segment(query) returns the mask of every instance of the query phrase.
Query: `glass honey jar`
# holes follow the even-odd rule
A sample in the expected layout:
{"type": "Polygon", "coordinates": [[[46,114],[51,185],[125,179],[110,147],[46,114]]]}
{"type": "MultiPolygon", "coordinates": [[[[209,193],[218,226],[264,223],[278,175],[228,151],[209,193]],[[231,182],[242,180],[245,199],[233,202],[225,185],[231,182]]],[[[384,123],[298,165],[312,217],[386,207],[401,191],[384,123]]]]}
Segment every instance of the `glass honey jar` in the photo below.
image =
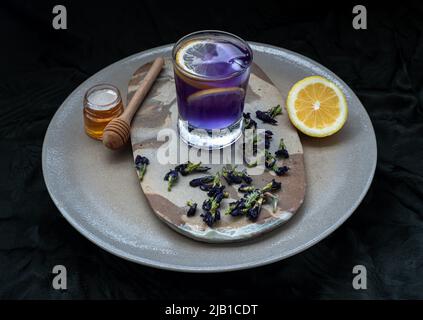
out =
{"type": "Polygon", "coordinates": [[[86,93],[84,97],[84,106],[83,110],[84,124],[85,131],[87,135],[95,139],[100,140],[102,139],[103,131],[107,124],[113,119],[122,114],[124,110],[120,92],[115,86],[108,84],[100,84],[90,88],[86,93]]]}

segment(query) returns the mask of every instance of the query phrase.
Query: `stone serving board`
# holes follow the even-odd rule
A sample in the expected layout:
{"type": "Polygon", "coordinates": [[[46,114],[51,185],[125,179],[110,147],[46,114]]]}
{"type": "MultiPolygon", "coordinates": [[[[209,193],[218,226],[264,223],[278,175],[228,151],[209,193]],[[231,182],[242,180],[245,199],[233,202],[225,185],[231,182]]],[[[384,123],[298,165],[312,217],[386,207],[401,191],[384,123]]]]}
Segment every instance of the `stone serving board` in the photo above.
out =
{"type": "MultiPolygon", "coordinates": [[[[243,151],[232,145],[232,154],[226,150],[200,150],[188,147],[183,143],[177,143],[179,147],[168,152],[172,139],[177,139],[177,122],[178,114],[172,62],[166,58],[163,69],[148,95],[134,117],[131,128],[131,141],[134,158],[138,155],[144,155],[151,161],[141,185],[142,189],[154,213],[174,230],[194,239],[207,242],[230,242],[253,238],[272,230],[289,220],[303,203],[306,187],[303,149],[296,130],[290,123],[285,107],[285,100],[269,78],[256,64],[252,65],[244,112],[251,112],[252,117],[257,121],[259,129],[271,129],[274,134],[270,148],[272,152],[277,149],[280,138],[283,138],[290,154],[289,159],[279,161],[279,165],[287,165],[291,169],[286,175],[279,177],[268,171],[256,175],[248,169],[255,186],[262,187],[273,179],[282,182],[282,190],[277,193],[279,198],[278,207],[275,213],[268,205],[264,205],[257,221],[252,222],[245,217],[233,217],[223,215],[228,203],[244,196],[237,191],[238,185],[229,186],[222,179],[230,198],[223,200],[221,207],[221,220],[211,228],[205,224],[200,216],[202,212],[201,205],[208,195],[198,188],[189,187],[189,181],[204,174],[194,174],[184,177],[180,176],[178,181],[170,193],[167,189],[167,181],[164,181],[164,175],[178,164],[187,161],[198,162],[198,158],[205,159],[220,157],[222,165],[204,164],[211,168],[210,174],[217,172],[227,163],[232,163],[235,153],[243,151]],[[263,110],[278,104],[283,105],[283,114],[277,117],[278,122],[276,126],[265,124],[255,118],[255,110],[263,110]],[[199,204],[195,217],[186,217],[186,200],[193,200],[199,204]],[[181,155],[169,164],[160,164],[158,154],[162,157],[181,155]],[[163,137],[158,140],[158,135],[163,137]]],[[[137,69],[129,82],[127,99],[128,103],[149,69],[151,62],[137,69]]],[[[242,165],[237,169],[243,169],[242,165]]]]}

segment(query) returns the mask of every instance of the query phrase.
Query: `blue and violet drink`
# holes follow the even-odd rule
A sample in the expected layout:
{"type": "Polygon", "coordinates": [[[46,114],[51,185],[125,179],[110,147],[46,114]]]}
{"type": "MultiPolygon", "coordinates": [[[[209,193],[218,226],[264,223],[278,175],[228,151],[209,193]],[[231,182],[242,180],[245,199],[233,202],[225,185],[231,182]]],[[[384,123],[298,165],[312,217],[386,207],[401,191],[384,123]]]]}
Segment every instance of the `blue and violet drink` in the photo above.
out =
{"type": "Polygon", "coordinates": [[[219,148],[229,145],[237,139],[241,134],[243,108],[249,77],[252,60],[252,50],[246,42],[234,35],[218,31],[201,31],[189,35],[181,39],[175,46],[173,50],[173,55],[175,79],[179,117],[178,125],[181,138],[191,145],[206,148],[219,148]]]}

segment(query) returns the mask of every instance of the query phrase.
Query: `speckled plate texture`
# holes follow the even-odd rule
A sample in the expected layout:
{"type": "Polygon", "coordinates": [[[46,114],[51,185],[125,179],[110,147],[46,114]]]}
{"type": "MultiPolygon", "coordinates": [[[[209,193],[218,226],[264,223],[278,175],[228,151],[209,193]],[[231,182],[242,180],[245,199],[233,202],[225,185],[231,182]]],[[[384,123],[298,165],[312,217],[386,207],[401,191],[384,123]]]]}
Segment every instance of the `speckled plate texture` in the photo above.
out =
{"type": "MultiPolygon", "coordinates": [[[[253,185],[261,188],[274,179],[282,184],[282,189],[276,193],[279,199],[274,211],[269,204],[264,204],[257,220],[253,222],[245,216],[237,217],[223,214],[230,203],[243,197],[236,184],[229,185],[221,178],[229,197],[220,204],[221,219],[211,227],[206,226],[199,213],[192,217],[187,217],[186,201],[191,200],[199,204],[198,211],[202,211],[201,205],[208,195],[198,188],[191,188],[188,183],[191,179],[201,177],[204,173],[191,174],[187,177],[180,177],[170,193],[167,189],[167,184],[162,177],[178,163],[160,163],[158,155],[170,149],[169,145],[174,142],[172,152],[177,160],[178,147],[185,143],[177,140],[177,127],[178,111],[172,60],[166,59],[163,69],[140,108],[133,119],[131,127],[131,142],[135,159],[136,155],[146,156],[150,161],[148,172],[141,183],[142,189],[154,213],[162,220],[175,230],[194,239],[213,243],[232,242],[255,238],[272,230],[290,220],[303,202],[306,188],[303,151],[297,131],[289,120],[283,97],[270,79],[257,64],[253,63],[245,99],[244,112],[248,112],[254,117],[256,111],[280,104],[283,110],[281,115],[277,116],[278,125],[266,124],[258,120],[257,129],[272,130],[273,136],[269,150],[276,150],[282,137],[290,155],[289,159],[278,160],[277,166],[286,165],[291,169],[284,176],[278,177],[272,172],[255,168],[246,169],[242,164],[236,168],[239,170],[248,169],[253,181],[253,185]],[[173,132],[173,136],[169,136],[170,140],[157,139],[164,130],[173,132]]],[[[242,136],[238,142],[221,150],[201,150],[194,148],[188,149],[185,144],[179,151],[179,158],[187,158],[191,161],[193,154],[197,158],[201,155],[211,169],[209,174],[219,173],[226,164],[234,164],[236,158],[243,159],[242,136]],[[220,163],[210,163],[209,159],[221,159],[220,163]]],[[[152,64],[148,63],[136,70],[129,83],[127,99],[131,99],[152,64]]]]}
{"type": "Polygon", "coordinates": [[[333,73],[310,59],[284,49],[251,42],[254,53],[255,62],[270,78],[284,98],[293,84],[306,76],[320,75],[334,81],[345,93],[349,107],[349,118],[343,129],[334,136],[322,139],[300,136],[303,148],[307,187],[304,203],[288,223],[255,240],[234,243],[214,244],[195,241],[173,231],[155,216],[146,199],[140,191],[139,183],[133,167],[133,156],[130,146],[125,150],[114,152],[105,149],[102,144],[87,137],[83,131],[82,110],[83,95],[88,88],[96,84],[106,82],[116,85],[124,95],[127,91],[128,81],[137,68],[161,55],[170,56],[172,44],[142,52],[117,62],[102,70],[83,83],[66,99],[53,118],[48,129],[43,146],[43,171],[47,187],[54,202],[63,215],[79,232],[104,249],[123,258],[142,264],[171,270],[197,272],[214,272],[244,269],[271,263],[298,253],[318,242],[339,227],[353,212],[363,198],[369,187],[375,170],[377,156],[375,135],[368,115],[359,100],[348,86],[333,73]]]}

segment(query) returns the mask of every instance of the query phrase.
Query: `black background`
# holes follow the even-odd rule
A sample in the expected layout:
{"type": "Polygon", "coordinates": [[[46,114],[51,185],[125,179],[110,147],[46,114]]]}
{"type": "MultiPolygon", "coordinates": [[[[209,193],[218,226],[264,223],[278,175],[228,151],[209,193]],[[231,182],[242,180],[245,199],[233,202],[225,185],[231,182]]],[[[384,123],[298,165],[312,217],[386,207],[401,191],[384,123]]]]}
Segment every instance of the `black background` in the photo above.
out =
{"type": "Polygon", "coordinates": [[[157,1],[57,2],[9,0],[0,3],[0,153],[0,297],[5,299],[24,298],[78,298],[205,299],[226,298],[248,299],[285,298],[351,299],[384,298],[392,299],[423,298],[423,164],[423,6],[417,3],[368,4],[368,30],[354,30],[351,23],[353,2],[340,4],[275,1],[236,2],[232,1],[162,2],[157,1]],[[378,162],[374,181],[365,199],[350,219],[330,236],[305,252],[280,262],[260,268],[222,274],[186,274],[158,270],[130,263],[105,252],[84,238],[64,220],[48,195],[42,175],[41,162],[42,143],[49,121],[65,98],[88,77],[111,63],[142,50],[174,42],[186,33],[201,29],[219,29],[229,31],[249,40],[280,46],[306,55],[334,71],[355,91],[370,115],[378,140],[378,162]],[[51,289],[52,267],[58,264],[66,265],[68,272],[68,290],[62,292],[51,289]],[[355,291],[352,287],[352,267],[358,264],[366,265],[368,274],[368,290],[355,291]],[[68,30],[54,30],[52,26],[54,4],[65,4],[68,14],[68,30]]]}

